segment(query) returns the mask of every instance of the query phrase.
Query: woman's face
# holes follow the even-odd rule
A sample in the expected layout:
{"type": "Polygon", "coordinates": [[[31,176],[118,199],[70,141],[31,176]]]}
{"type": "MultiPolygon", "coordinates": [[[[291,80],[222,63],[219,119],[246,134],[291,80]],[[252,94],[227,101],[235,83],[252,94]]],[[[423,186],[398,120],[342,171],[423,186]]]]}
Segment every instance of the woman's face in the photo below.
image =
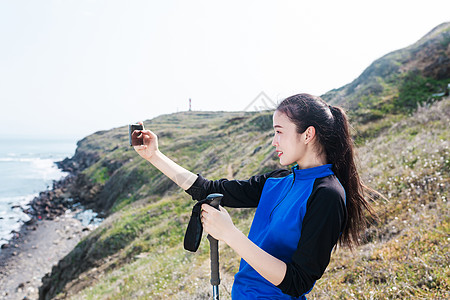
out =
{"type": "Polygon", "coordinates": [[[296,125],[292,122],[289,119],[285,114],[275,110],[273,117],[273,127],[275,132],[272,144],[276,149],[277,154],[280,160],[280,164],[284,166],[289,165],[295,162],[299,164],[305,154],[306,150],[306,146],[304,142],[305,138],[305,133],[299,134],[296,130],[296,125]]]}

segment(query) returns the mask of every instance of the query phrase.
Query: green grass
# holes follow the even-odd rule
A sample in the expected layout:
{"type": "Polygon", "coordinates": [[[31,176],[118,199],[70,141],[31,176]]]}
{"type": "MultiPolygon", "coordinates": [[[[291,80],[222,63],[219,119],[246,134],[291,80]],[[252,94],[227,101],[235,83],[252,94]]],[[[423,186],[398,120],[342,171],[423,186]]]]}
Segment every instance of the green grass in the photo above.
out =
{"type": "MultiPolygon", "coordinates": [[[[358,143],[363,178],[366,183],[386,195],[389,201],[379,200],[373,203],[381,219],[366,232],[367,241],[353,253],[346,249],[339,249],[333,253],[330,265],[311,293],[311,299],[403,299],[407,298],[430,299],[442,299],[449,296],[449,239],[450,233],[448,197],[449,181],[450,102],[448,98],[429,107],[424,105],[410,117],[388,116],[384,119],[358,125],[356,132],[364,132],[368,135],[358,143]]],[[[89,148],[92,138],[88,138],[80,148],[100,155],[99,166],[114,162],[117,168],[110,172],[100,167],[86,170],[92,180],[115,196],[109,217],[93,232],[79,244],[54,271],[53,278],[67,278],[58,281],[61,285],[59,299],[208,299],[211,288],[209,282],[209,245],[204,237],[198,253],[189,253],[183,249],[183,239],[193,203],[188,195],[169,182],[154,168],[124,146],[115,149],[117,142],[106,143],[104,147],[89,148]]],[[[272,131],[267,124],[269,113],[238,114],[182,113],[147,121],[149,127],[164,128],[164,135],[169,136],[170,143],[161,138],[161,150],[180,163],[209,178],[227,177],[229,164],[236,178],[244,178],[278,166],[270,144],[272,131]]],[[[238,270],[239,258],[229,247],[221,244],[221,299],[229,299],[233,276],[238,270]]],[[[228,209],[237,227],[248,233],[254,209],[228,209]]]]}
{"type": "Polygon", "coordinates": [[[448,127],[450,115],[450,103],[449,98],[429,108],[423,107],[412,116],[392,126],[386,133],[389,137],[380,136],[368,142],[359,149],[365,182],[377,189],[389,198],[388,202],[379,200],[374,204],[381,220],[373,225],[367,233],[368,242],[353,253],[341,248],[335,253],[323,279],[318,282],[312,293],[312,298],[325,299],[443,299],[448,298],[450,289],[449,245],[450,227],[449,190],[450,184],[448,162],[450,158],[449,151],[450,131],[448,127]]]}
{"type": "Polygon", "coordinates": [[[445,91],[450,80],[450,78],[448,78],[437,80],[433,78],[426,77],[417,72],[411,71],[399,77],[400,82],[399,93],[398,97],[394,99],[392,108],[396,111],[409,113],[414,110],[420,105],[429,104],[442,99],[442,96],[431,96],[434,94],[446,92],[445,91]]]}

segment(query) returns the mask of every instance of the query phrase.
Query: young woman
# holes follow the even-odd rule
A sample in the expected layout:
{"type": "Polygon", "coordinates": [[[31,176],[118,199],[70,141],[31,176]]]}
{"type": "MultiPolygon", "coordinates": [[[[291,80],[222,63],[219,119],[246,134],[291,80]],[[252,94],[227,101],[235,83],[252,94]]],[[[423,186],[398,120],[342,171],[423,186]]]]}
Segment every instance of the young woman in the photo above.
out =
{"type": "Polygon", "coordinates": [[[321,98],[305,94],[290,96],[280,103],[273,116],[273,126],[275,134],[272,142],[282,166],[297,163],[291,170],[281,169],[266,174],[254,176],[247,180],[225,180],[210,181],[181,167],[162,154],[158,149],[157,136],[149,130],[140,131],[145,145],[134,147],[138,153],[169,177],[196,200],[201,200],[211,193],[223,193],[222,205],[230,207],[257,207],[253,222],[248,237],[236,228],[226,210],[222,207],[218,210],[204,204],[202,208],[203,229],[215,238],[228,244],[242,258],[239,271],[236,275],[232,291],[232,299],[306,299],[305,294],[311,290],[316,280],[321,277],[330,261],[331,252],[337,243],[351,247],[358,244],[360,233],[366,226],[365,213],[374,214],[364,195],[365,186],[361,183],[354,161],[353,145],[349,132],[349,124],[344,111],[340,108],[327,105],[321,98]]]}

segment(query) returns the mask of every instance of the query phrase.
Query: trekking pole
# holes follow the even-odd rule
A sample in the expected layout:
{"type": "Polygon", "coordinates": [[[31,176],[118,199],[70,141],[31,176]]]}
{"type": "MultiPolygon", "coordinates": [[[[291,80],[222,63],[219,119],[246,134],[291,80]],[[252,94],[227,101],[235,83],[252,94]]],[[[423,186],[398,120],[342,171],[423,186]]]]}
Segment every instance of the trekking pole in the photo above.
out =
{"type": "MultiPolygon", "coordinates": [[[[210,246],[211,273],[211,283],[213,287],[213,300],[219,300],[219,290],[218,288],[220,283],[219,268],[219,262],[218,241],[214,238],[208,234],[207,239],[209,240],[210,246]]],[[[219,210],[220,201],[224,195],[220,194],[209,194],[206,199],[211,201],[210,203],[208,200],[208,204],[219,210]]]]}

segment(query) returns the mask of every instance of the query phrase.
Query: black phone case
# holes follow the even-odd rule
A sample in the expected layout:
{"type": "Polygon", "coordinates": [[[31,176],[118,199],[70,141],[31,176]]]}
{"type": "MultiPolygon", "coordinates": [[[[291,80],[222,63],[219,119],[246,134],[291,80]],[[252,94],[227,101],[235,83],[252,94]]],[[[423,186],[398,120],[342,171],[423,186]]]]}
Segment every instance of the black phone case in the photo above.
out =
{"type": "Polygon", "coordinates": [[[133,138],[133,135],[132,135],[135,130],[144,130],[143,125],[137,124],[130,124],[129,127],[129,144],[130,146],[134,146],[143,145],[143,140],[135,138],[133,138]]]}

